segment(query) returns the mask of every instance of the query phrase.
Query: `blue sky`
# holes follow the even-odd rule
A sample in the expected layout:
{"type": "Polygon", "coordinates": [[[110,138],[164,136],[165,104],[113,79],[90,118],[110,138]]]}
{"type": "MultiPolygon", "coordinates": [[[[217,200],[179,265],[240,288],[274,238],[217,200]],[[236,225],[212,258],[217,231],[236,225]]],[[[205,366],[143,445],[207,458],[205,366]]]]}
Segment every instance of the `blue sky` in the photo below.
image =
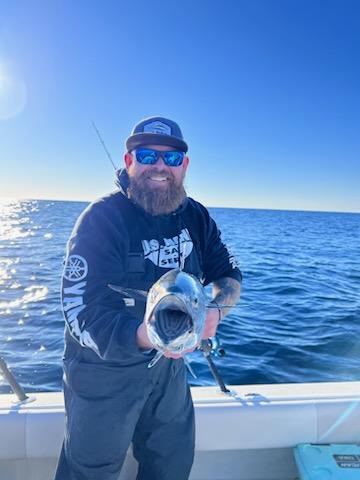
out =
{"type": "Polygon", "coordinates": [[[167,116],[180,124],[189,147],[190,164],[186,184],[189,195],[209,206],[345,211],[360,211],[360,5],[358,1],[274,0],[118,1],[52,0],[34,1],[0,0],[0,197],[92,200],[113,189],[113,170],[90,124],[94,119],[116,163],[122,165],[125,140],[134,124],[142,118],[153,115],[167,116]]]}

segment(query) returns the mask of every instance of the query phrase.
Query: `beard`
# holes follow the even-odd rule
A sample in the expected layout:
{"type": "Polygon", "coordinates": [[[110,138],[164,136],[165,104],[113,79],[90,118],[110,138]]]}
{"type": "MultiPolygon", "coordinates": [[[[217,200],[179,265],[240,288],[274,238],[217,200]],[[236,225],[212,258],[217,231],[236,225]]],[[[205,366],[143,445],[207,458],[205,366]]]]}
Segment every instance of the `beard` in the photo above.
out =
{"type": "MultiPolygon", "coordinates": [[[[166,186],[159,185],[158,187],[156,186],[149,185],[149,180],[150,172],[142,172],[137,178],[129,174],[129,186],[127,191],[130,198],[147,212],[154,216],[172,213],[181,205],[186,197],[186,193],[183,184],[183,177],[179,183],[171,172],[165,172],[169,178],[166,186]]],[[[160,170],[154,170],[151,171],[151,175],[164,173],[160,170]]]]}

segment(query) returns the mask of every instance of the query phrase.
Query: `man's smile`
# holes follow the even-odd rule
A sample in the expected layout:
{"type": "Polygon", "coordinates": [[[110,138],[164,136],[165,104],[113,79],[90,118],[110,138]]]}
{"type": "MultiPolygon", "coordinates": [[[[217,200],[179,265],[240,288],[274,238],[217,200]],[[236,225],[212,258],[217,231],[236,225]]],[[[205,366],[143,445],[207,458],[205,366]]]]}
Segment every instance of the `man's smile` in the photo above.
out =
{"type": "Polygon", "coordinates": [[[148,178],[149,179],[152,181],[159,183],[161,182],[165,182],[169,181],[169,178],[166,176],[159,175],[153,174],[155,175],[149,175],[148,178]]]}

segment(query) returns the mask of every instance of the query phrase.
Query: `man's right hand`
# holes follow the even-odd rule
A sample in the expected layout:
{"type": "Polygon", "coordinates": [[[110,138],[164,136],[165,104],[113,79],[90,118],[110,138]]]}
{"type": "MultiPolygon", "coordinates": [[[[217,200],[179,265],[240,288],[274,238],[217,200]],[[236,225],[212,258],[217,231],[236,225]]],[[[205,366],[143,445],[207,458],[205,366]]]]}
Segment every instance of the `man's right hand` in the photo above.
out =
{"type": "Polygon", "coordinates": [[[193,352],[197,347],[198,349],[198,345],[196,345],[196,346],[181,353],[182,354],[177,354],[167,351],[166,351],[162,354],[167,358],[175,359],[179,359],[183,357],[187,354],[193,352]]]}
{"type": "Polygon", "coordinates": [[[151,343],[147,334],[147,330],[144,321],[138,328],[137,330],[136,337],[139,348],[146,349],[153,349],[154,345],[151,343]]]}

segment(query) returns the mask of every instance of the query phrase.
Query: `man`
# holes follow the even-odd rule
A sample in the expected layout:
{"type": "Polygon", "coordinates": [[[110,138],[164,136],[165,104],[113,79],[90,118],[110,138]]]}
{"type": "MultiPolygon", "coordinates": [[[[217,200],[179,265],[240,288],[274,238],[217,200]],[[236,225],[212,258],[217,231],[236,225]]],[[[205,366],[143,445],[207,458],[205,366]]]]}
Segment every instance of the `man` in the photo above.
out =
{"type": "MultiPolygon", "coordinates": [[[[55,480],[117,480],[128,448],[132,441],[134,455],[139,463],[137,480],[184,480],[188,478],[193,461],[194,449],[194,412],[183,359],[169,352],[150,370],[147,366],[156,353],[146,333],[144,322],[144,303],[123,297],[109,288],[109,283],[147,291],[168,269],[180,268],[197,276],[206,285],[213,282],[214,303],[233,304],[239,299],[241,274],[220,238],[220,233],[205,207],[186,196],[183,183],[188,164],[187,147],[179,127],[174,121],[160,117],[152,117],[137,123],[126,143],[125,168],[116,175],[119,190],[101,198],[87,207],[76,223],[68,244],[62,287],[62,303],[66,322],[64,364],[64,390],[66,414],[66,431],[55,480]]],[[[215,335],[219,322],[229,309],[212,309],[207,314],[203,338],[215,335]]]]}

